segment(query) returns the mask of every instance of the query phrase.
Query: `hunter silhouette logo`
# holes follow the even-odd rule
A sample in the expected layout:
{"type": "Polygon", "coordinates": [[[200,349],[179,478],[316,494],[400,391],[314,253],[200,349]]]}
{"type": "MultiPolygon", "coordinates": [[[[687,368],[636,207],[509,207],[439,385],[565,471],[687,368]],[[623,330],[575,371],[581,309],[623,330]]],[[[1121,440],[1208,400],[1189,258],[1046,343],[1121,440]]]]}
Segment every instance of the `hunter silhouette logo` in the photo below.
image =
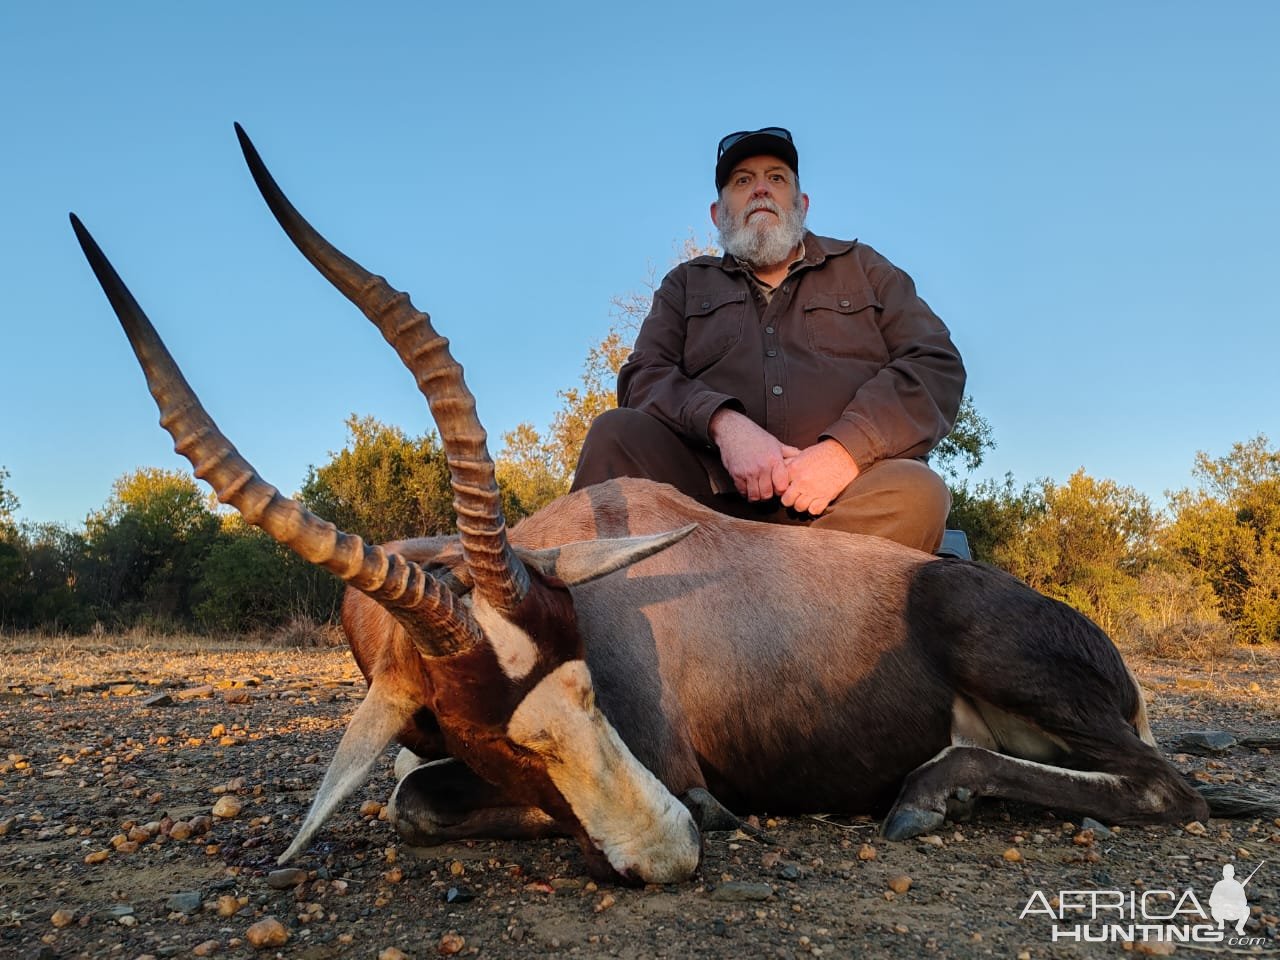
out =
{"type": "Polygon", "coordinates": [[[1262,861],[1242,883],[1234,879],[1234,864],[1225,864],[1222,869],[1222,879],[1215,884],[1209,899],[1210,913],[1221,929],[1226,921],[1236,922],[1236,933],[1243,936],[1245,923],[1249,915],[1247,899],[1244,888],[1266,861],[1262,861]]]}

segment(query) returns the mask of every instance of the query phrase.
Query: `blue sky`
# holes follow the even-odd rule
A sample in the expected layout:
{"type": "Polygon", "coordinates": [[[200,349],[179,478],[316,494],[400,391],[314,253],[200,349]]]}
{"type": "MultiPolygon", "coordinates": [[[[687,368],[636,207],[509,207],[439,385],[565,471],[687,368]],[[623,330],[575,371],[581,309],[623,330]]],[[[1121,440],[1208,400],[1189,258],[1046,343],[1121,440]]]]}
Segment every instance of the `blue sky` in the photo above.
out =
{"type": "Polygon", "coordinates": [[[1079,466],[1152,495],[1188,484],[1196,450],[1218,454],[1261,431],[1280,441],[1276,402],[1280,245],[1279,5],[1272,3],[811,3],[787,13],[780,5],[404,3],[230,3],[0,4],[0,278],[5,294],[0,343],[0,458],[26,519],[77,523],[106,500],[113,478],[142,465],[179,467],[126,343],[76,245],[65,216],[73,209],[94,233],[154,321],[215,419],[266,477],[287,491],[343,444],[349,413],[371,414],[415,434],[430,426],[424,401],[379,334],[295,253],[259,200],[238,153],[231,122],[243,123],[294,203],[337,245],[411,294],[455,345],[495,448],[520,420],[546,425],[590,345],[608,330],[610,297],[642,287],[651,265],[663,273],[686,235],[707,236],[715,141],[727,131],[780,123],[795,131],[815,231],[867,241],[904,268],[950,327],[969,367],[969,389],[1000,443],[979,475],[1064,479],[1079,466]]]}

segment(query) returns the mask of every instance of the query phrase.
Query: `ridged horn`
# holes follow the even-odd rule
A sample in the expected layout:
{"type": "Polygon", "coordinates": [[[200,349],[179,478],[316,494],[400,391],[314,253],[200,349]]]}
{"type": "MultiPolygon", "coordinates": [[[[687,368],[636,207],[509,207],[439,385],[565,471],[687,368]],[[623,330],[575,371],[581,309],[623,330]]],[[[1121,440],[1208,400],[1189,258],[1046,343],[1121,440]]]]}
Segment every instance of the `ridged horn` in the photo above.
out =
{"type": "Polygon", "coordinates": [[[479,625],[452,593],[415,563],[337,529],[264,481],[217,427],[200,402],[142,309],[79,219],[71,213],[71,223],[85,255],[129,339],[160,412],[160,423],[174,439],[176,451],[192,463],[196,475],[211,485],[220,501],[232,505],[247,520],[310,562],[322,566],[381,604],[406,626],[425,655],[442,656],[466,650],[483,637],[479,625]]]}
{"type": "Polygon", "coordinates": [[[476,412],[475,400],[464,381],[462,367],[451,357],[447,339],[434,330],[429,315],[415,309],[408,296],[339,251],[314,229],[283,194],[242,127],[234,125],[249,169],[266,203],[288,237],[315,268],[371,320],[413,374],[437,424],[450,468],[455,510],[465,560],[480,595],[498,610],[511,611],[529,591],[529,574],[508,543],[494,467],[487,448],[487,437],[476,412]]]}

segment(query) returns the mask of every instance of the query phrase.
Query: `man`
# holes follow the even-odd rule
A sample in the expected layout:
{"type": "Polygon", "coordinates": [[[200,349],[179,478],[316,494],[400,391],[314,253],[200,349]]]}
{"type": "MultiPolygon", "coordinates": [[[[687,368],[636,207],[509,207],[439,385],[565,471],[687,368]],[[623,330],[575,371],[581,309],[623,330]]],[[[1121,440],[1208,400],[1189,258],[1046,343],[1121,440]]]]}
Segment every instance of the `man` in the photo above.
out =
{"type": "Polygon", "coordinates": [[[950,504],[949,490],[922,460],[953,427],[965,381],[964,367],[945,326],[916,294],[911,278],[863,243],[818,237],[804,229],[809,199],[799,188],[797,151],[787,129],[775,127],[729,134],[719,143],[715,180],[718,198],[709,208],[726,254],[698,257],[676,267],[662,282],[618,381],[619,408],[596,419],[586,438],[575,475],[574,490],[620,475],[658,479],[723,512],[773,522],[796,523],[883,536],[929,552],[938,549],[950,504]]]}
{"type": "MultiPolygon", "coordinates": [[[[1221,930],[1228,921],[1236,923],[1236,933],[1243,936],[1245,925],[1250,916],[1244,884],[1234,879],[1234,865],[1225,864],[1222,871],[1223,879],[1215,884],[1209,899],[1211,916],[1221,930]]],[[[1252,873],[1246,882],[1252,879],[1252,873]]]]}

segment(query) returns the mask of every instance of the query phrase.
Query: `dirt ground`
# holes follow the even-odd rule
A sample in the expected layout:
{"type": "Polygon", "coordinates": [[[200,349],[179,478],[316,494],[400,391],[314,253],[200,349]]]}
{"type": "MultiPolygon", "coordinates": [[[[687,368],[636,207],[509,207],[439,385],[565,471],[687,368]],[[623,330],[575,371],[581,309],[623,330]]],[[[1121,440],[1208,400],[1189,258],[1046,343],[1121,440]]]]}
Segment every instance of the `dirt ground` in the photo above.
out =
{"type": "MultiPolygon", "coordinates": [[[[886,843],[869,820],[760,817],[764,837],[710,837],[700,874],[689,884],[635,889],[590,883],[576,847],[567,841],[466,843],[422,850],[401,845],[378,813],[393,788],[391,749],[366,786],[334,816],[292,874],[276,874],[275,857],[286,847],[364,686],[345,649],[251,650],[242,645],[146,646],[9,639],[0,650],[0,958],[188,957],[380,958],[573,956],[578,957],[1073,957],[1122,955],[1120,943],[1082,944],[1061,937],[1078,921],[1047,915],[1081,896],[1060,891],[1172,891],[1177,898],[1190,888],[1204,907],[1225,863],[1234,863],[1239,880],[1260,866],[1246,890],[1253,911],[1243,943],[1177,944],[1176,955],[1271,953],[1280,949],[1280,819],[1243,819],[1146,829],[1085,829],[1066,812],[990,804],[973,820],[908,843],[886,843]]],[[[1153,725],[1178,767],[1201,780],[1280,787],[1273,750],[1280,749],[1280,653],[1243,652],[1209,665],[1132,660],[1149,696],[1153,725]],[[1238,741],[1214,755],[1178,739],[1184,731],[1229,731],[1238,741]]],[[[1170,945],[1145,941],[1134,952],[1159,954],[1170,945]]]]}

